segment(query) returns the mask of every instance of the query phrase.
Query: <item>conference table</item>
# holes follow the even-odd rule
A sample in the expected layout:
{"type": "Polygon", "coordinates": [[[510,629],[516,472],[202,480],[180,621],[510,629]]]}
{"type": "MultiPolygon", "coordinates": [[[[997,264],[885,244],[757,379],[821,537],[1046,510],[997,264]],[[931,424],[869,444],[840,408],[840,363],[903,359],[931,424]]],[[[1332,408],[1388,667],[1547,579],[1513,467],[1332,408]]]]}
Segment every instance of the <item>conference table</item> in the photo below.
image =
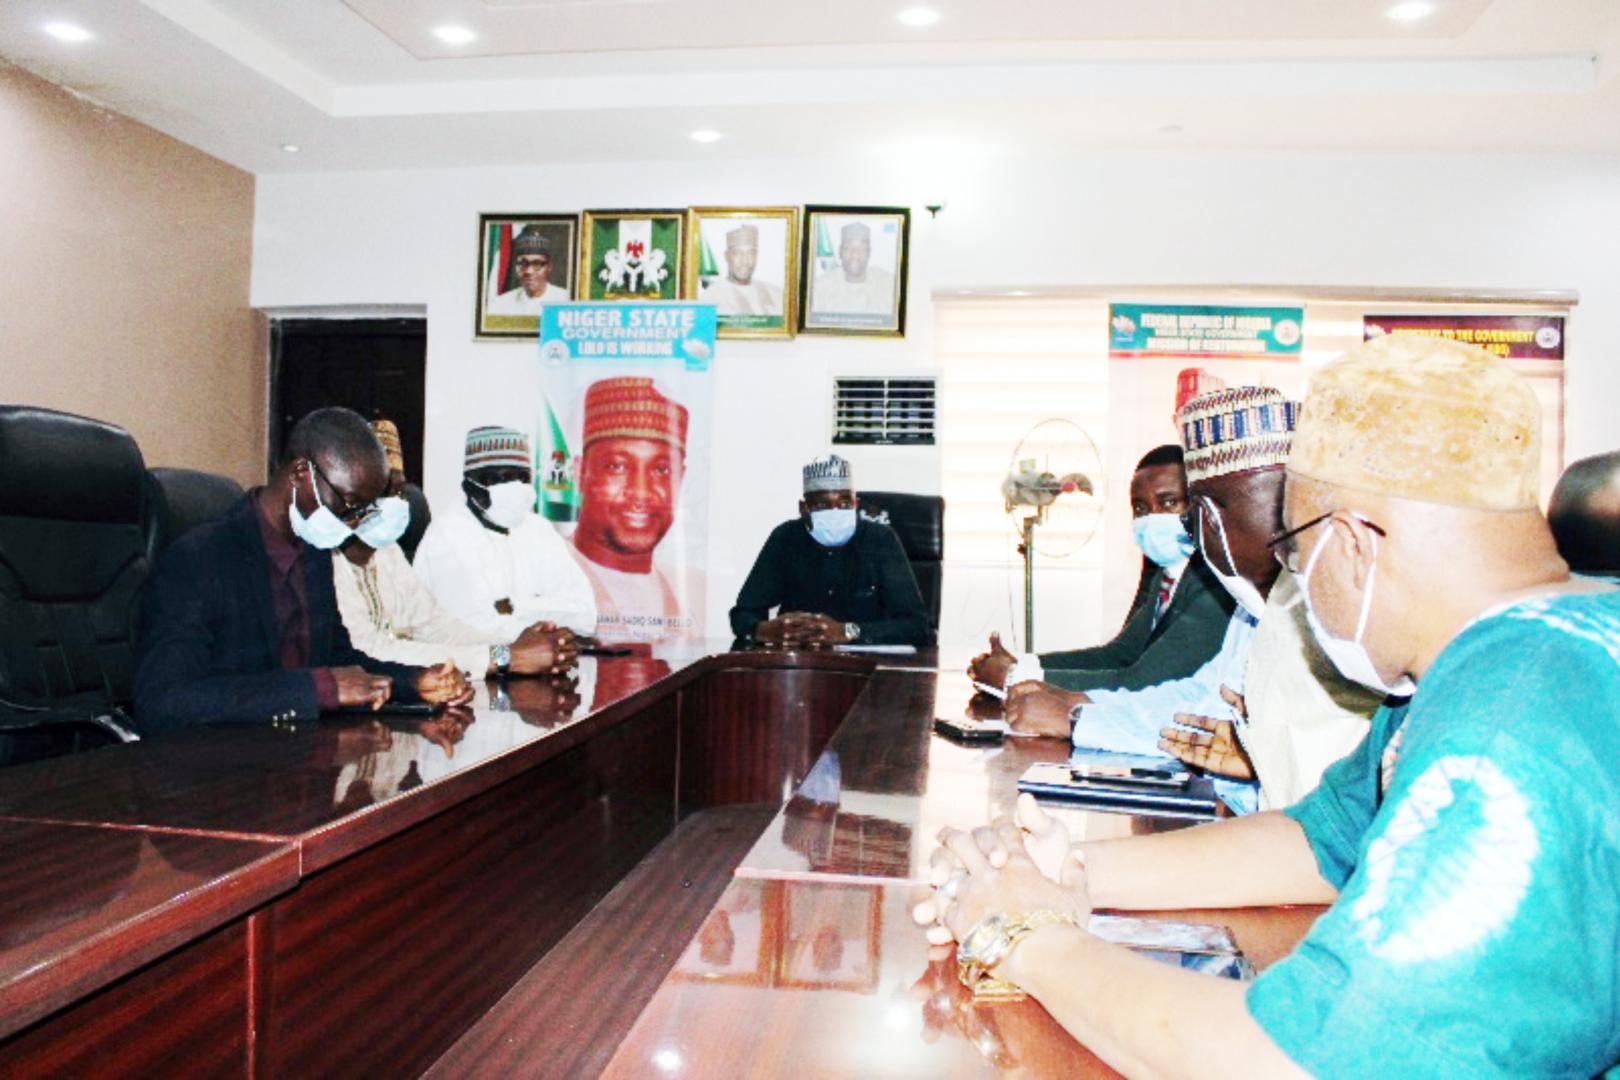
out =
{"type": "MultiPolygon", "coordinates": [[[[1012,809],[1016,779],[1031,763],[1064,759],[1064,743],[1029,738],[969,747],[934,735],[933,718],[984,713],[958,663],[943,664],[931,650],[908,656],[805,651],[733,652],[716,641],[583,662],[576,690],[535,679],[482,686],[471,709],[432,716],[340,716],[296,724],[217,726],[0,770],[0,1075],[465,1076],[772,1076],[1113,1075],[1031,1001],[979,1005],[957,984],[949,949],[930,948],[910,917],[940,827],[978,825],[1012,809]]],[[[1307,907],[1164,914],[1173,919],[1226,924],[1257,969],[1289,951],[1321,910],[1307,907]]],[[[1102,838],[1185,826],[1164,818],[1060,810],[1073,835],[1102,838]]]]}

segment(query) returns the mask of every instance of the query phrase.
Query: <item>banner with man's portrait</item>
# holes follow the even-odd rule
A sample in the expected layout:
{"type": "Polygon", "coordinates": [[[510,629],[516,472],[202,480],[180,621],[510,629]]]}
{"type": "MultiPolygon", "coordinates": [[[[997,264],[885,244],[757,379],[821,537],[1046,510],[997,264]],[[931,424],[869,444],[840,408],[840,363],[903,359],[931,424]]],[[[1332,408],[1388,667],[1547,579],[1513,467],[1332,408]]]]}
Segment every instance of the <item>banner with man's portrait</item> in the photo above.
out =
{"type": "Polygon", "coordinates": [[[705,634],[705,575],[710,429],[709,365],[716,336],[715,305],[685,302],[600,302],[549,305],[541,315],[540,345],[544,398],[536,472],[542,514],[558,528],[592,585],[598,607],[598,637],[609,642],[649,642],[702,638],[705,634]]]}

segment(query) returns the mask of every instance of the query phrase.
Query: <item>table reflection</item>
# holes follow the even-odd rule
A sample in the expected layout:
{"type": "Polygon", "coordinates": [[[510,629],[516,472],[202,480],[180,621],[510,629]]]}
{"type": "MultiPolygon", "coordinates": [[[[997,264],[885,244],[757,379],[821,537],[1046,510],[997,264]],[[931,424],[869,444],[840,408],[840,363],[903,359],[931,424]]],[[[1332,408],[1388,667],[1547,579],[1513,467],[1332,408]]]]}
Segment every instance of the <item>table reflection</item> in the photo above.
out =
{"type": "Polygon", "coordinates": [[[676,965],[673,977],[679,980],[815,990],[827,989],[867,994],[876,993],[881,958],[883,921],[880,889],[877,885],[797,883],[778,879],[736,880],[722,897],[676,965]]]}

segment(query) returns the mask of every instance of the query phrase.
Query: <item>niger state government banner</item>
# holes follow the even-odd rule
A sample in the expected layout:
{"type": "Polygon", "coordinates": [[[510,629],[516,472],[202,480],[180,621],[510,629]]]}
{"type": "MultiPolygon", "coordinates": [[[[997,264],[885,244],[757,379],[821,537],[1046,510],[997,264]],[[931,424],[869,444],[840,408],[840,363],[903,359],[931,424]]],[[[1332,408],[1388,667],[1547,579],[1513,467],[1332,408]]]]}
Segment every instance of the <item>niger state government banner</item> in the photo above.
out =
{"type": "Polygon", "coordinates": [[[648,642],[704,637],[710,429],[709,366],[717,330],[713,304],[670,302],[551,303],[542,310],[540,343],[545,415],[539,427],[537,477],[541,490],[541,511],[569,541],[572,553],[593,585],[598,609],[598,637],[607,642],[648,642]]]}

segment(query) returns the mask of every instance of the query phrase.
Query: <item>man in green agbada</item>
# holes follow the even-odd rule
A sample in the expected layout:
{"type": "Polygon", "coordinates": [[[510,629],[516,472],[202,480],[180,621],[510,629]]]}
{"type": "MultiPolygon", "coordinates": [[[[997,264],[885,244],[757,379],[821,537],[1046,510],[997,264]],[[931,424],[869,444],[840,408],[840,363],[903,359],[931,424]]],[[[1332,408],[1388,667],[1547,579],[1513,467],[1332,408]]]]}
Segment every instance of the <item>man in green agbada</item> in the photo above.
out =
{"type": "Polygon", "coordinates": [[[1620,667],[1620,589],[1571,576],[1538,507],[1539,405],[1523,379],[1481,350],[1444,341],[1390,339],[1373,342],[1317,372],[1293,441],[1279,559],[1300,574],[1315,637],[1343,675],[1379,690],[1414,693],[1408,705],[1379,710],[1367,740],[1293,808],[1166,834],[1076,845],[1030,801],[1020,805],[1019,826],[944,835],[934,879],[939,891],[916,912],[935,940],[961,939],[969,961],[987,955],[990,972],[1026,988],[1068,1029],[1122,1072],[1170,1075],[1620,1076],[1620,667]],[[1302,944],[1247,986],[1172,969],[1098,940],[1084,929],[1090,909],[1204,908],[1331,902],[1302,944]]]}

